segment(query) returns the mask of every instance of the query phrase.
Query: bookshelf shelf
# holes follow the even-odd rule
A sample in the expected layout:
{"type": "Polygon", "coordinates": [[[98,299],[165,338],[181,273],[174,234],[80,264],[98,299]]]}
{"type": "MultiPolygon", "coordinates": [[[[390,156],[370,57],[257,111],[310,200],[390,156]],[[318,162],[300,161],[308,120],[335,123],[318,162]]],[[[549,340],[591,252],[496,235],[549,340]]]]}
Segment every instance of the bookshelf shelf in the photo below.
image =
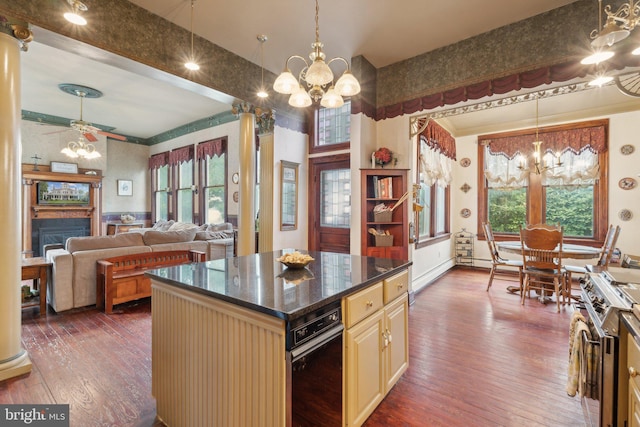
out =
{"type": "Polygon", "coordinates": [[[368,256],[401,259],[408,259],[408,216],[410,200],[405,200],[393,210],[389,221],[375,221],[373,212],[376,205],[384,204],[391,208],[402,198],[408,187],[408,169],[361,169],[361,176],[362,213],[361,222],[361,254],[368,256]],[[387,238],[383,239],[377,238],[368,231],[372,228],[381,233],[387,233],[394,237],[391,239],[387,238]],[[386,245],[390,240],[392,241],[391,246],[386,245]],[[386,246],[379,246],[384,241],[386,246]]]}

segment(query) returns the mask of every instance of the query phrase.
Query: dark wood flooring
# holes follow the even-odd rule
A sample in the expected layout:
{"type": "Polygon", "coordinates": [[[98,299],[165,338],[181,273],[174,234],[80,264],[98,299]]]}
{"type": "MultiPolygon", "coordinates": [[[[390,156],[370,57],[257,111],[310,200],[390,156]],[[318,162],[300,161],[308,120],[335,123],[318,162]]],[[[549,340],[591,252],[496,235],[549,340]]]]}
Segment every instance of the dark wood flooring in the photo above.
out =
{"type": "MultiPolygon", "coordinates": [[[[564,393],[568,360],[568,330],[571,306],[562,307],[558,314],[554,304],[543,305],[533,298],[522,307],[518,296],[507,293],[505,289],[511,282],[496,281],[489,292],[485,292],[488,273],[482,270],[454,269],[418,294],[410,310],[410,367],[395,387],[368,420],[364,426],[584,426],[579,398],[570,398],[564,393]]],[[[33,371],[28,375],[0,382],[0,403],[70,403],[72,427],[105,426],[155,426],[155,403],[151,393],[151,330],[150,301],[123,305],[120,314],[109,315],[90,309],[55,314],[50,311],[46,317],[37,318],[37,310],[24,311],[22,341],[33,363],[33,371]]]]}

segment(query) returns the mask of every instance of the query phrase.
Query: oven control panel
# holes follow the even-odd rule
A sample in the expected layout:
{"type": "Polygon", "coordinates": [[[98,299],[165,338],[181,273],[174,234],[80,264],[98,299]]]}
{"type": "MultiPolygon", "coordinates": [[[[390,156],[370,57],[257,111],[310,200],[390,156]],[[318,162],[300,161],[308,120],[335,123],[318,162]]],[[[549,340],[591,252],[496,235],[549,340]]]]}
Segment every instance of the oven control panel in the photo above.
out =
{"type": "Polygon", "coordinates": [[[304,324],[293,329],[293,348],[305,342],[327,330],[341,322],[340,313],[340,308],[336,308],[304,324]]]}

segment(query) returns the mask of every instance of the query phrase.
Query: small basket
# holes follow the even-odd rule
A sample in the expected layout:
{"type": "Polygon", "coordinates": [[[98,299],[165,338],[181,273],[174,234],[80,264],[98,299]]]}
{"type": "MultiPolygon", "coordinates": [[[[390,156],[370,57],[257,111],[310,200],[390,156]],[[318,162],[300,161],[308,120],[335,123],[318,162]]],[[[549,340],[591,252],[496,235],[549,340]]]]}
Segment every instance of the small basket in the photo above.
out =
{"type": "Polygon", "coordinates": [[[374,222],[381,223],[391,222],[392,220],[392,211],[388,210],[384,211],[378,212],[374,212],[374,222]]]}
{"type": "Polygon", "coordinates": [[[393,246],[393,235],[375,235],[375,246],[380,247],[388,247],[393,246]]]}

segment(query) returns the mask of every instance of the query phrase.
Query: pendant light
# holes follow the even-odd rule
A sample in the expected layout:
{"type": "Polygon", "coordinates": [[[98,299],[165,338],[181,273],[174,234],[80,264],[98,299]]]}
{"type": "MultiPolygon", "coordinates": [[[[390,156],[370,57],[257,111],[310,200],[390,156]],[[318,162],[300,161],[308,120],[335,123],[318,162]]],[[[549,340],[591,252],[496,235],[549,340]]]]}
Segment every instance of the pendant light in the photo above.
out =
{"type": "Polygon", "coordinates": [[[74,24],[83,26],[87,24],[86,19],[80,15],[80,12],[84,12],[88,10],[87,6],[79,0],[66,0],[71,6],[72,10],[63,14],[64,18],[68,21],[74,24]]]}
{"type": "Polygon", "coordinates": [[[268,98],[269,95],[265,88],[264,83],[264,44],[268,39],[266,35],[258,35],[256,39],[260,42],[261,54],[261,85],[257,94],[258,97],[263,99],[268,98]]]}
{"type": "Polygon", "coordinates": [[[195,60],[194,51],[194,39],[193,24],[193,20],[194,8],[195,0],[191,0],[191,10],[190,21],[191,43],[191,55],[188,61],[184,64],[187,69],[191,71],[197,71],[200,67],[195,60]]]}

